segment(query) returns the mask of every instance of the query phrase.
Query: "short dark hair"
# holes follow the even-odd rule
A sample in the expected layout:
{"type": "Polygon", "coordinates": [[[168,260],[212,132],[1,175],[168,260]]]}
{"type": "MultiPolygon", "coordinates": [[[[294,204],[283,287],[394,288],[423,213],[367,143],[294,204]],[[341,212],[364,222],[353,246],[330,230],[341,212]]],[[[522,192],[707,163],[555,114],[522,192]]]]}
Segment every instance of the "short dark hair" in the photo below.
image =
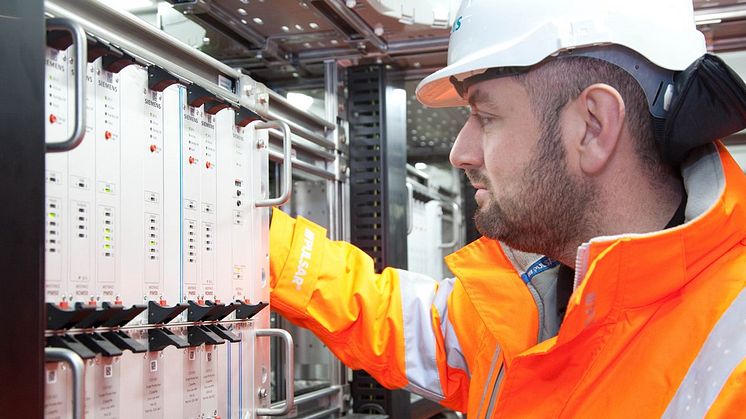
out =
{"type": "Polygon", "coordinates": [[[636,141],[635,148],[643,168],[654,178],[658,178],[661,174],[669,172],[670,168],[664,161],[654,138],[653,124],[646,97],[641,87],[633,77],[621,68],[602,60],[589,57],[569,57],[558,59],[551,59],[534,67],[528,72],[517,75],[515,79],[525,87],[529,96],[531,108],[544,127],[557,126],[561,111],[568,102],[578,97],[587,87],[597,83],[604,83],[616,89],[620,94],[626,105],[626,120],[630,134],[636,141]]]}

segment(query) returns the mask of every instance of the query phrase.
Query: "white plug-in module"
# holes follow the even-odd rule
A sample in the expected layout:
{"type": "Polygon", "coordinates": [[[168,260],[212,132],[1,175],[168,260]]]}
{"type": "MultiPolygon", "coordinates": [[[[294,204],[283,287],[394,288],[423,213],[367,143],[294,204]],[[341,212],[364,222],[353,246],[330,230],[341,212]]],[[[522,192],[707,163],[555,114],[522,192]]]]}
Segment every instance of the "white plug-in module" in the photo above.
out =
{"type": "MultiPolygon", "coordinates": [[[[46,301],[53,303],[68,302],[68,242],[67,209],[68,159],[65,153],[46,154],[46,204],[45,273],[46,301]]],[[[72,130],[71,125],[69,99],[72,95],[73,86],[68,86],[68,51],[60,51],[53,48],[47,48],[45,62],[45,89],[46,142],[63,142],[72,130]]]]}
{"type": "Polygon", "coordinates": [[[121,138],[120,75],[107,71],[101,67],[101,58],[96,62],[95,91],[96,104],[95,115],[95,134],[93,138],[95,145],[95,206],[95,222],[93,232],[96,250],[96,281],[97,297],[104,301],[113,301],[120,292],[119,263],[120,251],[118,242],[121,235],[120,202],[121,156],[121,138]]]}

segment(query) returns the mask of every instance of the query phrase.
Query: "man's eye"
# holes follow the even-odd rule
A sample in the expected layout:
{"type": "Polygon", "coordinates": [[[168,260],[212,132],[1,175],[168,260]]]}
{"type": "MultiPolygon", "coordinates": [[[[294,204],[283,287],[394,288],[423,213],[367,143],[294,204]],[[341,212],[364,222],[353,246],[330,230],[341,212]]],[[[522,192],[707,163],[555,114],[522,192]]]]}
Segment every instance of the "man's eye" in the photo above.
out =
{"type": "Polygon", "coordinates": [[[479,113],[473,113],[472,115],[482,127],[492,122],[495,118],[490,116],[479,113]]]}

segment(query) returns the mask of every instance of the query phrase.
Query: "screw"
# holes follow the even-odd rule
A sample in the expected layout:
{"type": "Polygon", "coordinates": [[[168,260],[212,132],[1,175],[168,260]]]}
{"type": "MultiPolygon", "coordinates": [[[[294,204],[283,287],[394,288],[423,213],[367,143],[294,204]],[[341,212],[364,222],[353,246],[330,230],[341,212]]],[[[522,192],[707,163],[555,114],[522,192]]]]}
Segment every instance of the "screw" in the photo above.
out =
{"type": "Polygon", "coordinates": [[[261,149],[265,148],[266,145],[264,140],[263,139],[259,139],[256,145],[257,149],[261,149]]]}
{"type": "Polygon", "coordinates": [[[267,397],[267,392],[266,388],[262,387],[261,387],[258,392],[258,395],[260,399],[263,399],[267,397]]]}

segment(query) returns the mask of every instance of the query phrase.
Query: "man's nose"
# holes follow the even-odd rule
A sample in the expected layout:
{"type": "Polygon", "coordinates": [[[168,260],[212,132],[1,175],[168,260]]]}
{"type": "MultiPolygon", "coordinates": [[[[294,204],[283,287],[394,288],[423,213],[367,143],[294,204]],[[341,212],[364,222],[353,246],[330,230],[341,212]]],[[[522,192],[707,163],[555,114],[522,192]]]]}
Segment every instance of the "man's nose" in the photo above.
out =
{"type": "Polygon", "coordinates": [[[481,133],[479,128],[475,122],[473,117],[470,117],[460,131],[452,148],[449,157],[451,164],[455,167],[462,169],[472,169],[482,167],[483,163],[483,159],[481,139],[481,133]]]}

